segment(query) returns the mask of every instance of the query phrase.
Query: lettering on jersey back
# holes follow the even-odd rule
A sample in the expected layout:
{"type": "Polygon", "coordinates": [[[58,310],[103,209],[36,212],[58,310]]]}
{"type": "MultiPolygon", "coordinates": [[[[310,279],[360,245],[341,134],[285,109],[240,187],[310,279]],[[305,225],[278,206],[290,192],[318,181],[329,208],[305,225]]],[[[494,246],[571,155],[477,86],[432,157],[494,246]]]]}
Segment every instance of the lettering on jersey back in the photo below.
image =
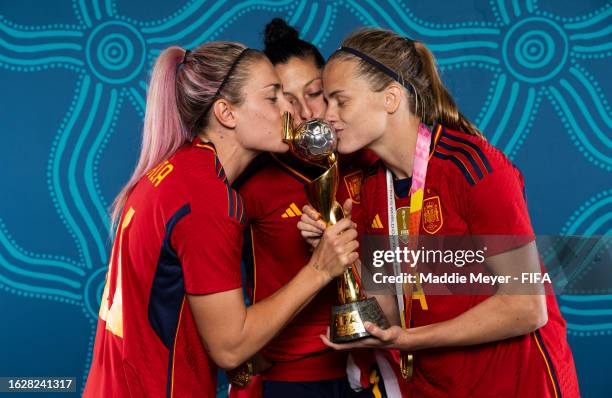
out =
{"type": "Polygon", "coordinates": [[[148,179],[152,183],[154,187],[158,187],[161,182],[174,170],[174,166],[167,160],[157,166],[152,169],[146,174],[148,179]]]}

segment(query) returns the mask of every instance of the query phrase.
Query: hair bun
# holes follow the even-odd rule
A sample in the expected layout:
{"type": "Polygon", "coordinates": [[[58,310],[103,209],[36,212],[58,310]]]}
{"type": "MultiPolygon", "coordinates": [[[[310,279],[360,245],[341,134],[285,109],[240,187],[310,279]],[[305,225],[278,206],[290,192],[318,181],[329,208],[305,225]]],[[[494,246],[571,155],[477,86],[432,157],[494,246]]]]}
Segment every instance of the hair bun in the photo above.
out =
{"type": "Polygon", "coordinates": [[[264,43],[266,47],[270,47],[279,46],[299,40],[299,32],[294,28],[288,25],[286,21],[280,18],[275,18],[266,25],[264,33],[264,43]]]}

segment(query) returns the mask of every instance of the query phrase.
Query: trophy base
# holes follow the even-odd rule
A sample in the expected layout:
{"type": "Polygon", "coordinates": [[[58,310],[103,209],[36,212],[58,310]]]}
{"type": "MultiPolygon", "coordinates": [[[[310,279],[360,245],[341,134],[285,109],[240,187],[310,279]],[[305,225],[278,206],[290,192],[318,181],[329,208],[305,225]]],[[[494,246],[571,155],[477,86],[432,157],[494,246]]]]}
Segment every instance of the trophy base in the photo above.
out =
{"type": "Polygon", "coordinates": [[[348,343],[371,335],[365,330],[364,322],[368,321],[375,324],[383,329],[387,329],[389,324],[380,306],[375,298],[371,297],[366,299],[341,305],[334,306],[332,309],[332,318],[330,334],[332,343],[348,343]]]}

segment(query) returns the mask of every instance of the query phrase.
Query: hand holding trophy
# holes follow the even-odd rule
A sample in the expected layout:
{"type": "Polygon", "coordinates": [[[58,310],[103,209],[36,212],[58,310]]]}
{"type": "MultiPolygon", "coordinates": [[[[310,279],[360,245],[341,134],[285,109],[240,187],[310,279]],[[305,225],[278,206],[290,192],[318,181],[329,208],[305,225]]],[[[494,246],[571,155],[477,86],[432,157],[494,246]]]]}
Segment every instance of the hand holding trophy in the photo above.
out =
{"type": "MultiPolygon", "coordinates": [[[[283,140],[289,145],[291,153],[297,158],[304,162],[321,167],[321,175],[307,184],[306,193],[309,202],[321,215],[322,220],[328,225],[333,225],[345,216],[342,208],[336,200],[336,196],[339,180],[338,157],[336,153],[337,138],[332,126],[320,119],[309,120],[294,128],[292,115],[287,112],[283,115],[283,140]]],[[[330,339],[335,343],[345,343],[369,336],[364,326],[364,322],[369,321],[384,329],[388,328],[389,324],[380,306],[375,298],[367,298],[361,287],[361,281],[354,265],[337,278],[338,286],[338,304],[332,308],[330,339]]]]}

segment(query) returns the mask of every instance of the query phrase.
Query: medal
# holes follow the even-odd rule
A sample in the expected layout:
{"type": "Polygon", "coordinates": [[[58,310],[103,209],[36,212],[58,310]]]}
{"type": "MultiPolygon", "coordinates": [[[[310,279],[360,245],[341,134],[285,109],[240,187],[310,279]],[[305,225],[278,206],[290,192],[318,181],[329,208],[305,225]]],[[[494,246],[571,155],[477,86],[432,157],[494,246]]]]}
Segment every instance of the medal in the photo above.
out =
{"type": "MultiPolygon", "coordinates": [[[[417,247],[424,196],[425,177],[426,177],[432,133],[424,124],[419,124],[417,141],[412,170],[412,180],[410,190],[410,204],[407,217],[407,226],[402,225],[406,215],[400,212],[406,208],[396,209],[392,172],[386,169],[387,200],[390,249],[395,252],[399,247],[399,236],[407,244],[409,249],[413,250],[417,247]],[[398,220],[400,221],[401,232],[398,227],[398,220]]],[[[402,328],[410,328],[410,323],[413,286],[410,283],[398,284],[396,286],[396,293],[402,328]]],[[[407,381],[412,377],[414,365],[414,358],[413,354],[401,351],[400,356],[400,372],[403,379],[407,381]]],[[[394,261],[393,268],[395,276],[401,275],[402,271],[399,262],[394,261]]],[[[412,273],[416,274],[416,265],[413,266],[412,273]]]]}

